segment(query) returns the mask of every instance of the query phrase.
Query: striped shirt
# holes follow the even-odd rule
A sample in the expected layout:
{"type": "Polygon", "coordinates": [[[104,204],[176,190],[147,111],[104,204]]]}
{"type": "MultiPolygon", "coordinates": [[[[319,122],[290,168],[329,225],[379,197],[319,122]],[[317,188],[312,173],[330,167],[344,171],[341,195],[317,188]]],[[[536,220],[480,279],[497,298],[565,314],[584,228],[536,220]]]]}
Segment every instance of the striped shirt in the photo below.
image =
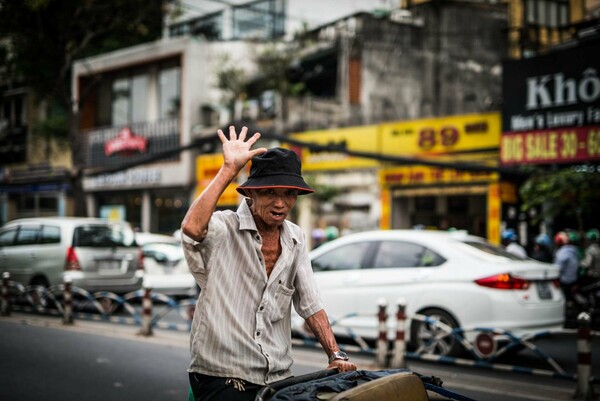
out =
{"type": "Polygon", "coordinates": [[[291,351],[291,304],[302,318],[307,318],[323,308],[306,250],[304,234],[298,226],[288,221],[284,222],[280,235],[282,252],[268,278],[261,250],[262,242],[248,204],[244,201],[236,211],[216,211],[211,217],[206,238],[199,243],[184,235],[183,247],[190,269],[201,289],[194,316],[190,338],[191,362],[188,371],[214,376],[240,378],[255,384],[266,384],[291,376],[290,368],[293,362],[291,351]]]}

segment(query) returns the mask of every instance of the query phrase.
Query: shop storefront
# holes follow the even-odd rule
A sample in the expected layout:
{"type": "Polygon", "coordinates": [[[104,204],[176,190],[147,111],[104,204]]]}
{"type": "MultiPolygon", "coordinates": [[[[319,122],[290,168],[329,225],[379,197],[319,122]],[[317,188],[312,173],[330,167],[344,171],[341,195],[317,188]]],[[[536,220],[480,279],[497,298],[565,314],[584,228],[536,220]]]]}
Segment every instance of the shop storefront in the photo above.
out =
{"type": "MultiPolygon", "coordinates": [[[[570,170],[579,174],[600,175],[600,76],[600,44],[592,42],[583,42],[565,50],[557,50],[541,56],[505,62],[503,66],[503,91],[502,128],[500,161],[505,166],[521,166],[557,172],[570,170]]],[[[572,210],[562,210],[551,218],[535,219],[528,226],[530,238],[539,232],[552,233],[566,228],[585,229],[597,227],[599,216],[598,209],[594,207],[580,210],[581,217],[576,218],[572,210]]],[[[592,204],[600,204],[600,193],[591,193],[592,204]]],[[[554,200],[549,197],[541,209],[551,207],[554,200]]],[[[529,209],[540,217],[541,212],[529,209]]]]}
{"type": "Polygon", "coordinates": [[[190,191],[188,185],[182,183],[178,185],[175,177],[184,175],[175,173],[178,169],[175,165],[168,167],[162,166],[142,167],[113,174],[103,175],[86,179],[87,205],[88,213],[93,216],[129,221],[137,230],[169,234],[178,229],[189,206],[190,191]]]}
{"type": "Polygon", "coordinates": [[[499,174],[493,170],[497,165],[500,134],[500,113],[486,113],[383,124],[380,126],[381,148],[383,154],[421,159],[426,163],[401,166],[383,165],[380,172],[382,215],[380,229],[391,229],[421,228],[428,229],[458,229],[487,238],[494,243],[499,243],[502,206],[503,202],[514,202],[514,190],[508,185],[502,184],[499,174]],[[426,162],[447,163],[448,167],[433,167],[426,162]],[[453,164],[464,168],[450,168],[453,164]]]}

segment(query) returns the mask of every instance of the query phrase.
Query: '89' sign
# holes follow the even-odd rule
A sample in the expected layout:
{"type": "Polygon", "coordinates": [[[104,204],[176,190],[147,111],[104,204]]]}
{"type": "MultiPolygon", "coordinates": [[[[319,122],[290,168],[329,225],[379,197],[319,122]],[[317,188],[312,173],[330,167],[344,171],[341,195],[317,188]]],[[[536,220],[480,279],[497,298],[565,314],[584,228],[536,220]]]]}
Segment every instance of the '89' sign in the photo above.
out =
{"type": "Polygon", "coordinates": [[[459,133],[458,129],[452,126],[444,126],[438,130],[428,127],[422,128],[418,133],[418,147],[424,150],[430,150],[439,145],[446,147],[451,147],[457,144],[459,137],[459,133]]]}

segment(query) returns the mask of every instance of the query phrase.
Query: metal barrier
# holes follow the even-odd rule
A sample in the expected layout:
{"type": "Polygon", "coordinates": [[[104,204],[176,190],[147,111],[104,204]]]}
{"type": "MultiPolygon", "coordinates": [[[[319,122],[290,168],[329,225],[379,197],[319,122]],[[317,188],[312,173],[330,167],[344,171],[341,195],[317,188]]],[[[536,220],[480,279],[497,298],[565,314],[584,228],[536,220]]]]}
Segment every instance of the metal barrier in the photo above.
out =
{"type": "MultiPolygon", "coordinates": [[[[356,342],[357,346],[340,344],[341,350],[374,356],[379,367],[405,368],[407,359],[429,361],[545,376],[576,381],[577,385],[575,398],[590,399],[593,395],[593,384],[600,384],[600,377],[591,376],[592,353],[591,338],[600,334],[591,330],[589,313],[582,312],[578,318],[579,328],[550,330],[519,336],[505,330],[493,328],[476,328],[470,331],[478,333],[474,343],[468,342],[465,329],[451,327],[431,317],[417,314],[411,316],[410,321],[419,321],[436,327],[438,333],[413,352],[406,352],[406,302],[400,298],[397,302],[396,323],[396,335],[393,341],[388,340],[389,317],[386,300],[380,299],[376,315],[380,329],[374,349],[363,339],[346,326],[347,335],[356,342]],[[532,342],[555,334],[577,334],[577,373],[568,373],[551,357],[532,342]],[[494,363],[495,359],[517,347],[527,348],[550,366],[550,370],[494,363]],[[458,341],[473,359],[457,358],[433,354],[436,344],[449,337],[458,341]],[[506,344],[499,348],[496,339],[501,337],[506,344]]],[[[73,324],[75,319],[102,321],[141,326],[140,334],[151,336],[154,328],[190,332],[195,299],[185,299],[178,302],[166,295],[154,292],[150,287],[120,296],[106,291],[90,293],[67,282],[48,288],[40,286],[24,286],[10,280],[8,273],[3,273],[0,301],[1,316],[9,316],[12,309],[26,312],[43,313],[62,316],[63,325],[73,324]],[[178,312],[185,324],[165,323],[159,321],[173,310],[178,312]],[[131,301],[141,299],[141,313],[132,306],[131,301]],[[130,316],[112,316],[117,309],[121,309],[130,316]],[[26,302],[26,306],[11,303],[11,293],[15,301],[26,302]],[[95,313],[81,312],[86,308],[91,308],[95,313]]],[[[317,341],[308,334],[298,331],[299,337],[292,340],[296,345],[321,347],[317,341]]],[[[358,315],[351,314],[330,322],[331,326],[344,326],[344,321],[358,315]]]]}
{"type": "Polygon", "coordinates": [[[76,319],[96,321],[104,321],[121,324],[141,326],[140,334],[150,336],[154,328],[189,332],[191,325],[191,318],[188,309],[195,305],[195,299],[186,299],[178,302],[166,295],[154,292],[150,288],[135,291],[121,296],[112,292],[102,291],[91,293],[68,282],[47,288],[40,286],[25,286],[10,280],[10,276],[5,273],[3,277],[0,302],[3,316],[8,316],[12,310],[62,316],[63,324],[73,324],[76,319]],[[176,311],[185,323],[181,324],[161,322],[159,321],[172,311],[176,311]],[[142,307],[140,312],[131,303],[136,300],[141,300],[142,307]],[[123,310],[125,316],[115,316],[115,312],[123,310]]]}

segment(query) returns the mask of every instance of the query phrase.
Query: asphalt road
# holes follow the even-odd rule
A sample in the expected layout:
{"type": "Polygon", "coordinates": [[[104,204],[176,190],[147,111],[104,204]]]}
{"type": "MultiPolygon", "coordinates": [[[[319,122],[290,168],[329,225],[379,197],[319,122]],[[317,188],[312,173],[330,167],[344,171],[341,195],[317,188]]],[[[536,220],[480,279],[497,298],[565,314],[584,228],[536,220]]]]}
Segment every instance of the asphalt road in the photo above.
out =
{"type": "MultiPolygon", "coordinates": [[[[185,371],[189,358],[187,333],[156,329],[152,337],[139,336],[136,327],[100,322],[79,321],[73,326],[63,326],[58,318],[13,313],[11,317],[0,319],[0,401],[57,400],[63,401],[98,400],[124,401],[141,400],[182,401],[187,399],[187,376],[185,371]]],[[[499,372],[435,364],[429,362],[409,361],[409,368],[422,374],[441,377],[446,387],[477,400],[502,401],[541,400],[571,400],[575,388],[575,382],[546,378],[535,377],[508,372],[499,372]]],[[[293,368],[294,374],[302,374],[324,368],[324,356],[320,350],[295,348],[296,363],[293,368]]],[[[361,369],[376,369],[373,358],[368,356],[351,355],[361,369]]]]}

